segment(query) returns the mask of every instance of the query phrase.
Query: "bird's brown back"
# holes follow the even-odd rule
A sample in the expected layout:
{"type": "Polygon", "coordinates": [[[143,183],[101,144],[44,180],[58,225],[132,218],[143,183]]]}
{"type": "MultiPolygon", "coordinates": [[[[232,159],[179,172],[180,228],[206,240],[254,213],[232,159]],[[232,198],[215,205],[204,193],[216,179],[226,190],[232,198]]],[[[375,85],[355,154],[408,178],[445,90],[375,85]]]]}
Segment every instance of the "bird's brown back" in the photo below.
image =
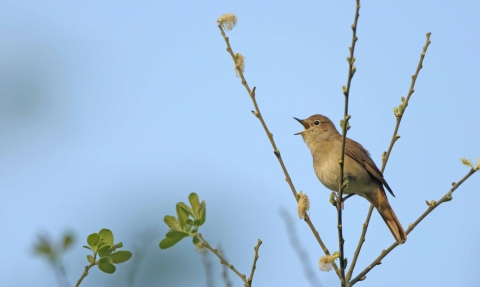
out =
{"type": "Polygon", "coordinates": [[[395,196],[393,192],[384,178],[382,173],[371,158],[369,153],[362,145],[355,141],[348,138],[346,140],[346,145],[345,154],[357,162],[364,167],[371,176],[381,182],[393,196],[395,196]]]}

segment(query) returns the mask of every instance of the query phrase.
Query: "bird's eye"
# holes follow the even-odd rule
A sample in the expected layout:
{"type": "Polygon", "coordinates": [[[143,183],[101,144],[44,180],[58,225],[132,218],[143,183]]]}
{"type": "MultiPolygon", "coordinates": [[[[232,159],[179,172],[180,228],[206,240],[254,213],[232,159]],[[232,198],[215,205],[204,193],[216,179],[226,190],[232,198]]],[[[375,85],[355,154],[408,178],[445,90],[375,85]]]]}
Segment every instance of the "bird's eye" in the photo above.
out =
{"type": "Polygon", "coordinates": [[[314,121],[314,125],[319,125],[321,123],[318,121],[314,121]]]}

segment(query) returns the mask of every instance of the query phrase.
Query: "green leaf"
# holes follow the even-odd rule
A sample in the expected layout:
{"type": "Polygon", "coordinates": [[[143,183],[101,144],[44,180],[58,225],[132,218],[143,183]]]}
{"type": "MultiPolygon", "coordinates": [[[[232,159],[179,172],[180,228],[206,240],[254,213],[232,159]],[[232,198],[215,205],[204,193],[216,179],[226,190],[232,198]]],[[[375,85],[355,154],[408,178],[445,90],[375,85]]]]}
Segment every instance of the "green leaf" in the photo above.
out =
{"type": "Polygon", "coordinates": [[[113,264],[113,262],[110,257],[107,256],[107,257],[100,258],[98,262],[101,263],[106,263],[113,264]]]}
{"type": "Polygon", "coordinates": [[[37,254],[42,254],[47,255],[52,254],[53,256],[53,252],[52,247],[50,241],[46,237],[40,236],[37,243],[34,245],[34,249],[37,254]]]}
{"type": "Polygon", "coordinates": [[[84,246],[82,247],[90,250],[93,251],[92,248],[91,248],[88,246],[84,246]]]}
{"type": "Polygon", "coordinates": [[[196,226],[200,226],[202,222],[201,219],[195,219],[192,223],[192,225],[196,226]]]}
{"type": "Polygon", "coordinates": [[[62,246],[64,250],[70,247],[73,242],[73,236],[71,235],[65,235],[63,239],[63,246],[62,246]]]}
{"type": "Polygon", "coordinates": [[[118,248],[122,248],[123,247],[123,243],[121,242],[118,243],[111,247],[111,251],[114,252],[116,252],[114,251],[118,248]]]}
{"type": "Polygon", "coordinates": [[[173,246],[181,240],[183,238],[165,238],[160,242],[159,246],[161,249],[165,249],[169,248],[173,246]]]}
{"type": "Polygon", "coordinates": [[[194,236],[192,240],[193,244],[197,247],[195,248],[201,249],[205,247],[205,245],[203,243],[198,237],[194,236]]]}
{"type": "Polygon", "coordinates": [[[199,226],[203,225],[205,223],[206,219],[206,205],[205,201],[202,201],[199,208],[199,218],[198,218],[200,221],[198,225],[199,226]]]}
{"type": "Polygon", "coordinates": [[[101,240],[97,246],[97,250],[98,250],[104,246],[109,246],[106,242],[102,241],[101,240]]]}
{"type": "Polygon", "coordinates": [[[190,207],[183,202],[180,202],[176,204],[181,206],[181,208],[182,208],[186,211],[189,216],[194,217],[194,215],[191,207],[190,207]]]}
{"type": "Polygon", "coordinates": [[[89,263],[92,263],[94,260],[92,256],[91,255],[87,255],[87,259],[89,263]]]}
{"type": "Polygon", "coordinates": [[[117,263],[122,263],[127,261],[132,257],[132,253],[130,251],[126,251],[122,250],[123,251],[118,251],[114,253],[109,256],[113,262],[114,263],[119,264],[117,263]]]}
{"type": "Polygon", "coordinates": [[[111,248],[109,247],[111,246],[105,245],[104,246],[98,249],[98,255],[102,258],[111,254],[112,252],[111,248]]]}
{"type": "Polygon", "coordinates": [[[194,236],[192,240],[193,243],[196,244],[200,243],[201,241],[198,237],[194,236]]]}
{"type": "Polygon", "coordinates": [[[183,203],[179,202],[181,203],[177,203],[176,208],[178,220],[180,226],[182,230],[183,230],[186,225],[186,221],[187,221],[191,212],[190,208],[183,203]]]}
{"type": "Polygon", "coordinates": [[[198,209],[200,205],[199,200],[199,198],[197,194],[193,192],[189,195],[189,201],[191,205],[193,211],[196,216],[198,213],[198,209]]]}
{"type": "Polygon", "coordinates": [[[166,238],[177,239],[175,238],[183,239],[185,237],[190,236],[190,234],[182,231],[170,231],[166,233],[166,238]]]}
{"type": "Polygon", "coordinates": [[[87,238],[87,242],[92,249],[95,250],[96,250],[96,246],[97,246],[100,240],[100,236],[96,233],[92,233],[94,234],[90,234],[87,238]]]}
{"type": "Polygon", "coordinates": [[[176,217],[167,215],[167,216],[164,217],[164,221],[169,227],[171,229],[177,230],[181,230],[181,228],[178,221],[176,217]]]}
{"type": "MultiPolygon", "coordinates": [[[[98,266],[99,269],[104,272],[108,274],[112,274],[116,271],[116,267],[113,264],[109,263],[99,263],[98,266]]],[[[106,258],[108,258],[107,256],[106,258]]]]}
{"type": "Polygon", "coordinates": [[[114,237],[112,232],[108,229],[104,229],[106,228],[102,229],[101,229],[98,234],[103,241],[104,242],[108,245],[113,246],[114,244],[114,237]]]}

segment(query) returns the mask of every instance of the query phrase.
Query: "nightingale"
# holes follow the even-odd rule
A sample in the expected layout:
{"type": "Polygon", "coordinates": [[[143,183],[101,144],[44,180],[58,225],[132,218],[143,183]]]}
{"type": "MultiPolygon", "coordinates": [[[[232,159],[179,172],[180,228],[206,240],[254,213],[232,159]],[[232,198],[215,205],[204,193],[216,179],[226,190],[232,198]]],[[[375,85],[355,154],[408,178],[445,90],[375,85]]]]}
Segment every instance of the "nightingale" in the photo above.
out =
{"type": "MultiPolygon", "coordinates": [[[[356,194],[366,199],[375,207],[390,230],[396,241],[400,244],[406,242],[407,236],[388,201],[384,187],[394,196],[395,196],[380,171],[372,160],[368,151],[361,145],[353,140],[346,138],[344,165],[344,174],[348,181],[348,186],[342,191],[346,194],[356,194]]],[[[324,186],[333,191],[337,192],[339,185],[340,168],[339,161],[341,155],[342,143],[342,136],[337,130],[329,118],[319,114],[315,114],[304,120],[294,118],[304,126],[305,130],[296,134],[300,134],[310,150],[313,158],[313,165],[316,176],[324,186]]]]}

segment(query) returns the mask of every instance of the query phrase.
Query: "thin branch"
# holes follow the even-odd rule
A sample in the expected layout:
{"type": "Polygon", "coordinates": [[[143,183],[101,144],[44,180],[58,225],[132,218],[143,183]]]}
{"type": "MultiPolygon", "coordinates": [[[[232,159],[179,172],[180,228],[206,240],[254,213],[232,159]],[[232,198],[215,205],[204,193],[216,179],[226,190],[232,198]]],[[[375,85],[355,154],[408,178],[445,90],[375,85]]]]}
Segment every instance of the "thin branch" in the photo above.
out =
{"type": "Polygon", "coordinates": [[[398,131],[401,119],[402,119],[409,102],[410,97],[414,92],[414,87],[420,71],[423,67],[423,61],[427,51],[428,47],[431,42],[430,40],[431,32],[426,34],[426,43],[420,56],[420,59],[416,71],[414,75],[412,75],[412,79],[409,91],[406,98],[404,102],[402,103],[404,107],[402,112],[396,114],[397,119],[397,123],[388,151],[382,159],[383,160],[382,173],[383,173],[385,167],[390,155],[394,144],[399,137],[397,133],[398,131]]]}
{"type": "MultiPolygon", "coordinates": [[[[430,37],[431,33],[426,33],[426,42],[423,48],[415,74],[412,77],[412,81],[410,86],[409,91],[405,100],[402,104],[403,108],[402,112],[396,113],[396,124],[392,138],[387,152],[382,155],[382,166],[381,171],[383,175],[383,173],[394,145],[395,143],[400,137],[398,134],[399,127],[410,98],[414,91],[414,86],[419,73],[423,66],[423,61],[429,45],[431,44],[430,37]]],[[[362,246],[365,241],[365,237],[368,227],[372,212],[375,206],[371,205],[370,206],[362,231],[357,247],[355,251],[354,256],[347,275],[347,281],[350,281],[355,265],[361,250],[362,246]]]]}
{"type": "Polygon", "coordinates": [[[221,264],[225,265],[229,268],[242,279],[245,284],[247,284],[247,280],[245,275],[240,273],[233,265],[229,263],[223,258],[218,250],[211,247],[208,243],[199,232],[194,235],[201,239],[207,249],[208,249],[219,258],[221,264]]]}
{"type": "MultiPolygon", "coordinates": [[[[229,279],[228,276],[227,270],[227,266],[226,265],[222,265],[222,276],[224,283],[226,287],[231,287],[232,285],[232,284],[229,279]]],[[[223,251],[219,245],[218,250],[221,255],[223,252],[223,251]]]]}
{"type": "Polygon", "coordinates": [[[81,283],[82,281],[88,274],[89,269],[95,265],[95,263],[97,252],[94,252],[94,254],[92,262],[90,265],[85,266],[84,272],[83,273],[77,282],[75,286],[76,287],[78,287],[81,283]]]}
{"type": "MultiPolygon", "coordinates": [[[[452,199],[452,193],[466,180],[478,170],[473,168],[457,183],[438,201],[434,205],[430,205],[427,209],[414,223],[410,225],[406,232],[408,234],[431,212],[435,209],[441,204],[452,199]]],[[[357,282],[362,280],[362,278],[376,266],[380,264],[382,259],[392,250],[399,245],[396,241],[387,249],[382,251],[379,257],[378,257],[352,280],[349,282],[349,286],[353,286],[357,282]]]]}
{"type": "Polygon", "coordinates": [[[365,222],[363,225],[362,232],[356,249],[354,253],[354,257],[353,258],[347,274],[346,276],[346,280],[349,281],[351,277],[358,258],[362,246],[365,241],[365,237],[368,227],[370,219],[374,206],[370,205],[369,211],[365,222]]]}
{"type": "Polygon", "coordinates": [[[472,168],[459,182],[454,184],[450,191],[446,194],[438,201],[437,201],[435,205],[430,205],[428,209],[412,224],[410,225],[406,231],[408,235],[429,213],[435,209],[441,204],[447,201],[453,200],[452,199],[452,193],[466,180],[478,170],[479,169],[476,169],[472,168]]]}
{"type": "MultiPolygon", "coordinates": [[[[304,218],[304,220],[308,225],[312,231],[319,244],[326,255],[330,256],[331,254],[326,246],[321,239],[321,238],[318,232],[315,228],[313,224],[310,219],[308,214],[306,214],[304,218]]],[[[334,261],[333,263],[332,261],[332,266],[340,279],[341,273],[340,275],[340,270],[334,261]]]]}
{"type": "Polygon", "coordinates": [[[252,266],[250,275],[247,281],[248,283],[245,284],[245,287],[251,287],[253,278],[254,272],[256,268],[256,263],[258,259],[258,252],[259,248],[262,243],[263,242],[259,239],[258,238],[258,242],[255,248],[254,249],[255,252],[254,259],[252,266]]]}
{"type": "Polygon", "coordinates": [[[133,253],[134,255],[129,262],[132,262],[127,265],[127,273],[125,281],[125,286],[131,287],[139,285],[134,282],[139,274],[139,270],[142,270],[143,266],[141,265],[145,263],[146,256],[150,254],[149,253],[150,243],[158,237],[155,231],[146,229],[141,232],[141,234],[136,241],[133,253]]]}
{"type": "MultiPolygon", "coordinates": [[[[269,139],[273,149],[276,157],[285,175],[285,179],[289,186],[296,201],[298,201],[297,197],[297,193],[292,181],[286,168],[281,156],[280,152],[277,147],[273,138],[273,135],[268,129],[261,113],[255,98],[255,87],[251,90],[246,81],[241,68],[236,66],[236,70],[238,74],[242,81],[243,86],[245,87],[254,105],[255,109],[256,110],[251,112],[259,119],[269,139]]],[[[308,216],[305,216],[304,220],[305,220],[311,229],[315,236],[319,244],[326,255],[331,255],[314,227],[313,224],[308,216]]],[[[218,26],[227,46],[227,51],[231,56],[235,64],[235,59],[236,59],[230,44],[229,39],[226,35],[223,28],[221,23],[219,23],[218,26]]],[[[339,269],[334,262],[333,267],[340,278],[339,269]]]]}
{"type": "MultiPolygon", "coordinates": [[[[251,98],[255,108],[255,111],[251,111],[260,121],[268,137],[273,148],[275,154],[283,170],[286,177],[286,180],[290,187],[295,198],[297,197],[297,193],[293,184],[286,169],[282,159],[280,155],[280,152],[277,147],[273,139],[273,134],[269,130],[262,116],[255,98],[255,91],[256,87],[254,87],[252,91],[247,83],[242,71],[240,67],[236,67],[236,71],[241,79],[243,85],[246,89],[251,98]]],[[[226,35],[223,29],[221,24],[217,25],[227,45],[227,50],[231,56],[235,64],[235,56],[229,42],[229,38],[226,35]]]]}
{"type": "Polygon", "coordinates": [[[214,285],[214,283],[212,273],[212,264],[208,256],[208,253],[203,253],[205,254],[201,254],[202,262],[202,263],[204,266],[205,270],[206,282],[206,286],[209,287],[213,287],[214,285]]]}
{"type": "Polygon", "coordinates": [[[59,255],[58,261],[55,265],[54,268],[55,278],[56,276],[59,286],[70,286],[65,270],[64,265],[59,255]]]}
{"type": "Polygon", "coordinates": [[[346,286],[345,273],[346,264],[344,258],[344,243],[342,221],[342,203],[343,199],[344,177],[344,165],[346,141],[346,136],[348,128],[348,122],[350,118],[348,114],[348,103],[351,81],[355,72],[354,63],[355,60],[354,55],[355,44],[358,39],[356,35],[356,31],[359,14],[360,5],[360,1],[356,0],[356,8],[354,22],[352,26],[352,40],[350,48],[349,46],[350,53],[350,57],[347,59],[349,63],[349,68],[348,72],[347,85],[344,89],[345,100],[344,109],[344,116],[342,128],[342,143],[341,156],[339,161],[340,169],[340,176],[337,203],[337,213],[338,223],[337,225],[338,231],[340,270],[340,279],[342,287],[346,286]]]}
{"type": "Polygon", "coordinates": [[[295,228],[293,220],[287,210],[283,209],[279,212],[285,223],[291,246],[296,253],[299,260],[302,265],[304,272],[311,286],[317,287],[322,286],[311,267],[310,263],[310,259],[307,252],[302,247],[300,242],[300,238],[298,238],[295,228]]]}

